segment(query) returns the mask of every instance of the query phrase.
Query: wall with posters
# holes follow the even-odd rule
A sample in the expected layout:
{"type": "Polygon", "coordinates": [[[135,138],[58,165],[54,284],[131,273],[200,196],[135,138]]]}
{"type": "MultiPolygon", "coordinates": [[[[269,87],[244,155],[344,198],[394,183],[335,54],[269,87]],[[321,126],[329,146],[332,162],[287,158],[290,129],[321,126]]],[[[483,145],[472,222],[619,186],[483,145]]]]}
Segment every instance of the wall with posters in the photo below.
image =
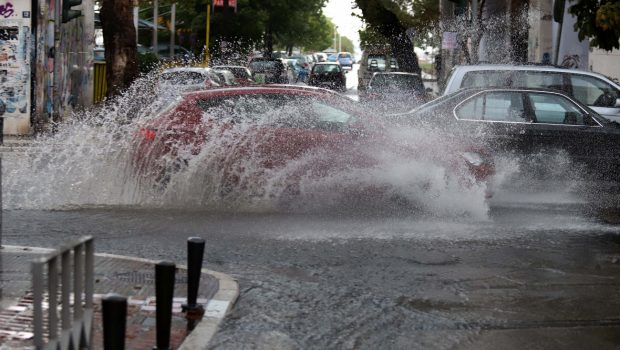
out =
{"type": "Polygon", "coordinates": [[[30,93],[30,72],[32,39],[31,32],[31,0],[0,0],[0,117],[4,118],[4,134],[30,134],[30,114],[31,110],[30,93]]]}

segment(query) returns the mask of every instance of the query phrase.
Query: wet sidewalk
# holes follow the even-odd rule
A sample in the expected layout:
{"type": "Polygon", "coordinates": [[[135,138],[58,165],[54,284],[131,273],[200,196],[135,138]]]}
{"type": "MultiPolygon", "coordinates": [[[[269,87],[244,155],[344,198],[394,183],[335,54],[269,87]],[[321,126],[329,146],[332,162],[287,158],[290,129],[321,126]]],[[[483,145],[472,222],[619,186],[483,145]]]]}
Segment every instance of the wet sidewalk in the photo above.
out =
{"type": "MultiPolygon", "coordinates": [[[[155,261],[105,254],[95,254],[95,268],[93,338],[93,349],[103,349],[103,332],[101,316],[101,298],[109,293],[116,293],[127,297],[128,304],[125,348],[129,350],[151,350],[156,345],[155,292],[155,261]]],[[[33,348],[33,322],[31,268],[30,262],[52,250],[46,249],[11,246],[1,246],[0,254],[0,349],[33,348]]],[[[173,304],[173,310],[170,347],[174,349],[201,349],[206,347],[221,321],[234,303],[238,295],[238,284],[227,275],[203,269],[198,292],[198,303],[203,305],[206,314],[191,333],[187,333],[187,322],[180,306],[186,302],[187,292],[187,270],[182,266],[177,265],[173,304]]],[[[44,300],[43,311],[47,315],[46,304],[44,300]]]]}

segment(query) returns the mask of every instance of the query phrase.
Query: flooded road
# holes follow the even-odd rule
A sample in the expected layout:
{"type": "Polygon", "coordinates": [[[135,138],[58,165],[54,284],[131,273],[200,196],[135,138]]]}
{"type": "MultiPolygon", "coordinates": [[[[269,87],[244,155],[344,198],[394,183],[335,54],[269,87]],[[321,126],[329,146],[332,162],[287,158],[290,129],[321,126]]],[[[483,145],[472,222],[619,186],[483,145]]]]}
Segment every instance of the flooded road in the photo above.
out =
{"type": "Polygon", "coordinates": [[[389,214],[368,212],[331,214],[235,213],[182,210],[155,210],[104,207],[85,210],[12,210],[4,212],[4,244],[53,247],[68,239],[88,234],[96,236],[96,251],[185,262],[185,238],[196,235],[206,239],[206,267],[227,273],[238,279],[241,293],[239,301],[212,343],[213,349],[425,349],[429,348],[506,349],[598,348],[611,349],[620,346],[620,294],[620,227],[606,222],[581,203],[560,196],[551,202],[524,203],[501,193],[491,206],[487,219],[447,218],[402,212],[389,214]]]}

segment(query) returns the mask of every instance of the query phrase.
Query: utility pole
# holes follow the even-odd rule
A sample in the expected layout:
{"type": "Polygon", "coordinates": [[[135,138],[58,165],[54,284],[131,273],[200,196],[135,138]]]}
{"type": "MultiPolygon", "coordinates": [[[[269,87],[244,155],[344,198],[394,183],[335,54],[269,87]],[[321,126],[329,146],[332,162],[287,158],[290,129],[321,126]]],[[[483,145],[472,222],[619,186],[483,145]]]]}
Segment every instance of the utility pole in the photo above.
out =
{"type": "Polygon", "coordinates": [[[205,52],[205,58],[204,65],[205,67],[209,65],[209,61],[210,55],[209,51],[210,31],[210,24],[211,6],[211,2],[210,0],[207,4],[206,25],[206,31],[205,52]]]}
{"type": "Polygon", "coordinates": [[[152,45],[155,56],[158,57],[158,31],[157,33],[158,27],[158,16],[159,18],[158,9],[158,0],[154,0],[153,3],[153,30],[152,45]]]}
{"type": "Polygon", "coordinates": [[[173,58],[175,53],[175,31],[176,11],[176,3],[171,4],[171,26],[170,31],[171,29],[170,42],[170,57],[173,58]]]}

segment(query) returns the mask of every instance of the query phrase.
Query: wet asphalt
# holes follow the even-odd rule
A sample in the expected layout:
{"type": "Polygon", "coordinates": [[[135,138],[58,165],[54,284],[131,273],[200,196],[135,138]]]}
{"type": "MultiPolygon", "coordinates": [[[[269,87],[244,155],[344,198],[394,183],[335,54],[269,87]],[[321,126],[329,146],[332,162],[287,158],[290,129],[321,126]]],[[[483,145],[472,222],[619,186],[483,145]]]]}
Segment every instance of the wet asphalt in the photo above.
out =
{"type": "Polygon", "coordinates": [[[240,282],[240,298],[211,344],[212,349],[579,349],[587,348],[612,349],[620,347],[620,227],[611,220],[612,214],[588,210],[586,204],[555,199],[552,203],[523,203],[515,200],[492,204],[487,218],[449,217],[407,212],[375,213],[236,213],[118,208],[99,208],[51,211],[19,210],[5,211],[2,244],[54,247],[66,240],[88,234],[96,236],[96,251],[185,263],[185,240],[194,235],[207,240],[205,267],[230,274],[240,282]]]}

